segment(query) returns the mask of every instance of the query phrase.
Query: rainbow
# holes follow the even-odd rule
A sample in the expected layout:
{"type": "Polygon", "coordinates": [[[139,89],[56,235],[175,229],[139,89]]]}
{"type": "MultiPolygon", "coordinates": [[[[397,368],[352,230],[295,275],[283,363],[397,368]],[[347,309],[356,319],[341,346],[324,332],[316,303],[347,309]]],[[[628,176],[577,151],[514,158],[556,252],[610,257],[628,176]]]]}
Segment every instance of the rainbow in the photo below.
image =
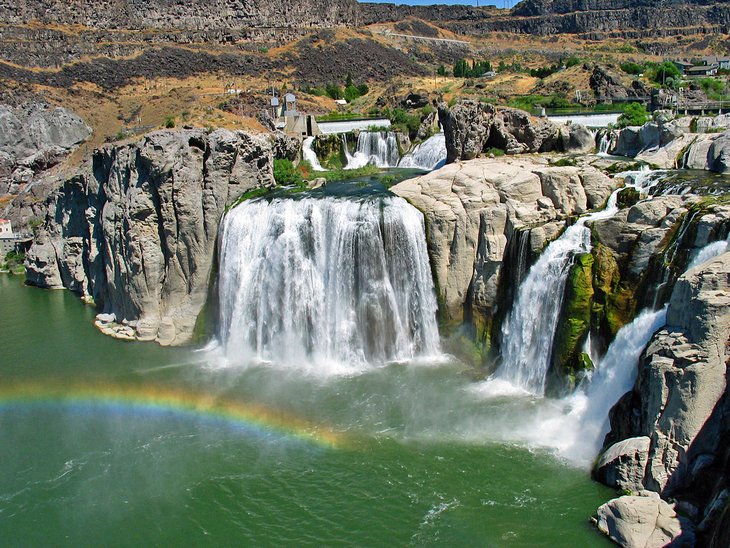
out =
{"type": "Polygon", "coordinates": [[[337,448],[343,445],[342,436],[333,430],[260,405],[224,399],[211,394],[201,393],[181,388],[165,388],[150,386],[86,384],[65,385],[61,383],[20,383],[0,386],[0,411],[27,406],[60,406],[68,408],[102,410],[121,413],[158,414],[170,414],[191,419],[215,421],[264,435],[273,435],[301,440],[328,448],[337,448]]]}

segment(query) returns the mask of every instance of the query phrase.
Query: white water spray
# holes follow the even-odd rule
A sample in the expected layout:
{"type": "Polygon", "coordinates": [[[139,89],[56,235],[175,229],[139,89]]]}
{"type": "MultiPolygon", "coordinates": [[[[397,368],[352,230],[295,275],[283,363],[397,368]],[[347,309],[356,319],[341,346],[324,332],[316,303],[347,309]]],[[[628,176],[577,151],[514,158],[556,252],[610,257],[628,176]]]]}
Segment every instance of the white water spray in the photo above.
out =
{"type": "Polygon", "coordinates": [[[313,144],[315,137],[307,137],[304,141],[302,147],[302,151],[304,160],[308,161],[314,170],[319,171],[325,171],[321,165],[319,160],[313,148],[313,144]]]}
{"type": "Polygon", "coordinates": [[[358,200],[319,198],[260,200],[245,202],[234,209],[224,218],[220,240],[219,302],[220,306],[219,341],[228,360],[272,362],[284,366],[336,371],[361,369],[370,365],[437,355],[439,351],[439,338],[436,320],[437,305],[426,248],[423,216],[402,198],[392,197],[358,200]]]}
{"type": "Polygon", "coordinates": [[[706,262],[730,250],[730,234],[726,240],[722,240],[710,243],[697,251],[687,269],[688,270],[706,262]]]}
{"type": "Polygon", "coordinates": [[[445,135],[441,132],[431,137],[418,145],[410,152],[402,157],[397,167],[408,168],[415,168],[427,170],[433,170],[443,166],[446,160],[447,154],[445,135]]]}
{"type": "Polygon", "coordinates": [[[353,155],[346,154],[348,162],[345,169],[356,169],[368,165],[374,165],[381,168],[392,167],[397,167],[400,157],[397,139],[394,132],[367,131],[362,131],[359,135],[356,149],[353,155]]]}

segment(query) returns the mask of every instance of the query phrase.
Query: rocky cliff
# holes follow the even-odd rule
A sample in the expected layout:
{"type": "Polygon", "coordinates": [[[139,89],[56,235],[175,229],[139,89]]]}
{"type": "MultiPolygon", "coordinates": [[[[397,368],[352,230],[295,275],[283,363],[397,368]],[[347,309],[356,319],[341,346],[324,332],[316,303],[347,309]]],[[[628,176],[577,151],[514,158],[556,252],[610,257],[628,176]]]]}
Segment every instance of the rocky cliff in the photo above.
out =
{"type": "Polygon", "coordinates": [[[80,0],[69,2],[54,0],[0,0],[0,10],[3,22],[15,24],[34,22],[45,24],[78,25],[85,27],[108,29],[190,29],[194,30],[229,29],[252,27],[329,27],[357,23],[359,8],[355,0],[300,1],[296,2],[253,0],[195,0],[184,2],[169,0],[154,0],[142,2],[130,2],[122,0],[104,0],[100,1],[80,0]]]}
{"type": "Polygon", "coordinates": [[[453,326],[467,320],[477,328],[477,336],[486,351],[491,343],[492,324],[500,313],[502,276],[508,244],[520,230],[529,229],[529,245],[535,254],[562,231],[568,217],[602,206],[617,183],[591,167],[550,167],[546,160],[535,157],[484,159],[453,163],[437,171],[396,185],[390,190],[405,198],[424,213],[427,227],[427,243],[443,318],[453,326]]]}
{"type": "Polygon", "coordinates": [[[6,105],[0,105],[0,196],[7,194],[17,194],[23,185],[30,183],[35,174],[57,164],[72,150],[89,137],[91,130],[75,113],[60,107],[54,107],[41,103],[29,103],[17,108],[6,105]]]}
{"type": "Polygon", "coordinates": [[[190,341],[208,295],[219,222],[226,208],[248,190],[273,184],[271,146],[267,138],[241,132],[187,130],[155,132],[132,144],[105,147],[95,152],[90,163],[49,197],[45,221],[26,259],[28,283],[47,288],[68,288],[95,302],[102,313],[96,322],[104,332],[123,338],[158,341],[162,344],[181,344],[190,341]]]}
{"type": "MultiPolygon", "coordinates": [[[[661,494],[663,498],[675,501],[684,514],[698,524],[697,534],[701,544],[719,546],[727,531],[730,478],[728,443],[730,436],[730,394],[727,387],[727,369],[730,362],[730,252],[688,270],[678,281],[672,293],[667,314],[667,325],[653,336],[640,363],[638,379],[633,390],[612,411],[609,444],[597,464],[596,476],[610,485],[636,492],[647,490],[661,494]]],[[[690,536],[691,524],[684,523],[685,535],[690,536]]]]}

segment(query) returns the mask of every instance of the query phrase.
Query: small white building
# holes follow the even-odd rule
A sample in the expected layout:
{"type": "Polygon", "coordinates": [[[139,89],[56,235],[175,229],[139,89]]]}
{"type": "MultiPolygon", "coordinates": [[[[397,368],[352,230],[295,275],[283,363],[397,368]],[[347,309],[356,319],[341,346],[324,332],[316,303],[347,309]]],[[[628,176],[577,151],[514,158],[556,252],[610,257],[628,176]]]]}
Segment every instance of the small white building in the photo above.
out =
{"type": "Polygon", "coordinates": [[[13,236],[12,225],[10,220],[0,219],[0,238],[12,238],[13,236]]]}
{"type": "Polygon", "coordinates": [[[16,237],[12,229],[12,225],[10,220],[0,219],[0,259],[4,259],[5,255],[15,250],[16,237]]]}

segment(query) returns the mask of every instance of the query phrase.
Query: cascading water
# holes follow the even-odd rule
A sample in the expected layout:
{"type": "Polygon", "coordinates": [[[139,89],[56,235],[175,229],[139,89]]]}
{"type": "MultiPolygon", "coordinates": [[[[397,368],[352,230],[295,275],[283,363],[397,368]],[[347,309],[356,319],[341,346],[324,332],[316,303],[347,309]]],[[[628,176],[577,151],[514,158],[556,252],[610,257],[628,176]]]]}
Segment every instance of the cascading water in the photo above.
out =
{"type": "MultiPolygon", "coordinates": [[[[617,211],[617,190],[610,197],[604,210],[582,217],[544,250],[537,262],[532,266],[527,276],[520,286],[513,306],[502,327],[502,363],[493,378],[505,381],[523,390],[540,395],[544,393],[546,376],[550,362],[552,348],[566,282],[575,255],[591,252],[590,230],[584,225],[588,222],[612,217],[617,211]]],[[[656,183],[649,170],[627,173],[625,179],[628,186],[645,191],[656,183]]]]}
{"type": "Polygon", "coordinates": [[[502,327],[502,364],[494,376],[532,393],[541,395],[544,391],[546,374],[549,366],[556,326],[560,312],[565,285],[574,256],[591,251],[590,232],[585,226],[586,222],[611,217],[618,211],[616,204],[618,192],[614,192],[609,199],[607,206],[604,210],[581,218],[545,249],[520,286],[515,302],[502,327]]]}
{"type": "Polygon", "coordinates": [[[436,355],[439,351],[439,338],[436,320],[437,305],[426,248],[423,216],[400,197],[357,199],[320,198],[258,200],[245,202],[231,211],[224,220],[220,240],[219,300],[220,304],[219,340],[227,358],[269,361],[286,365],[312,365],[322,369],[332,365],[349,368],[436,355]]]}
{"type": "Polygon", "coordinates": [[[319,171],[325,171],[321,165],[317,156],[313,148],[313,144],[315,137],[307,137],[304,141],[302,147],[302,151],[304,160],[308,161],[314,170],[319,171]]]}
{"type": "Polygon", "coordinates": [[[348,162],[345,169],[355,169],[371,164],[381,168],[398,166],[400,156],[397,139],[394,132],[366,131],[362,131],[359,135],[355,153],[352,155],[347,154],[347,158],[348,162]]]}
{"type": "Polygon", "coordinates": [[[687,269],[688,270],[706,262],[730,250],[730,234],[727,240],[722,240],[710,243],[697,251],[687,269]]]}
{"type": "Polygon", "coordinates": [[[445,135],[441,132],[431,137],[417,146],[400,160],[398,167],[407,168],[415,168],[427,170],[433,170],[443,166],[446,160],[447,154],[445,135]]]}
{"type": "Polygon", "coordinates": [[[609,150],[611,143],[611,132],[605,132],[601,137],[599,143],[598,150],[598,154],[604,156],[609,155],[609,150]]]}

